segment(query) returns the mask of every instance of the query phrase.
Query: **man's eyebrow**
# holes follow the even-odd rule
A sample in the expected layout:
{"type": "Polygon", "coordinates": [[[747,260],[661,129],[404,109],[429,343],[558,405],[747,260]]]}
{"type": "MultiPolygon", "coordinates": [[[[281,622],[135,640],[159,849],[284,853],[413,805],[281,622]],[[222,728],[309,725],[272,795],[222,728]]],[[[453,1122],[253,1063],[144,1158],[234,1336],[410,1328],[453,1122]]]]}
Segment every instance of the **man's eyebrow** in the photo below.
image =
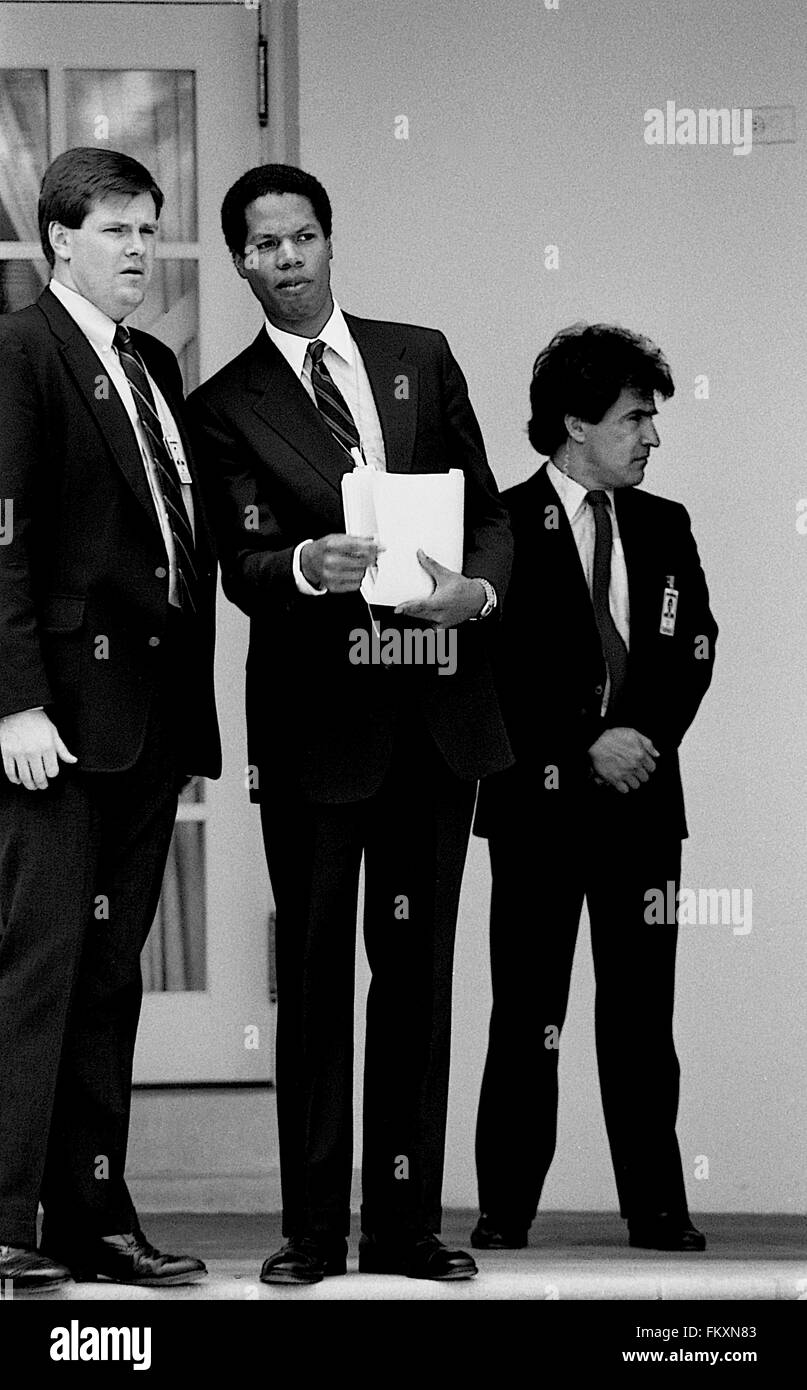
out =
{"type": "Polygon", "coordinates": [[[291,231],[286,233],[270,230],[257,231],[251,239],[253,241],[286,235],[295,235],[308,230],[312,231],[316,229],[316,225],[312,221],[298,226],[291,231]]]}
{"type": "Polygon", "coordinates": [[[156,230],[158,226],[158,221],[154,219],[147,219],[143,221],[132,222],[124,217],[119,217],[112,215],[103,219],[100,225],[103,227],[108,226],[122,226],[127,228],[131,228],[135,226],[142,228],[151,228],[156,230]]]}

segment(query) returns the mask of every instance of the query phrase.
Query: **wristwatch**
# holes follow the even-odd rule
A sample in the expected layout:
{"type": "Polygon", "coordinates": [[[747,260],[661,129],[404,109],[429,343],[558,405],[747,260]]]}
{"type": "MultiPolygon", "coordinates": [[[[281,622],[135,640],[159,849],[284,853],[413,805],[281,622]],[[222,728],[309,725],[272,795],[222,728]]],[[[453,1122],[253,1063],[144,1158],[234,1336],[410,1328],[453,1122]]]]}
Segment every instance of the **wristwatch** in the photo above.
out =
{"type": "Polygon", "coordinates": [[[483,587],[485,592],[485,602],[479,614],[468,621],[479,621],[488,617],[497,605],[497,597],[496,592],[492,584],[487,580],[479,576],[474,576],[483,587]]]}

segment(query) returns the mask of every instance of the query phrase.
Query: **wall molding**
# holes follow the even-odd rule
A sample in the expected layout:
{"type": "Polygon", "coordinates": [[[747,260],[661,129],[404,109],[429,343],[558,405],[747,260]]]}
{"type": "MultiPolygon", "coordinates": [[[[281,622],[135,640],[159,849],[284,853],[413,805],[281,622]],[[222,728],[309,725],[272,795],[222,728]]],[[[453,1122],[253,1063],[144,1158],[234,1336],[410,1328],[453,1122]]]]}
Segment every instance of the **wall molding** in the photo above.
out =
{"type": "Polygon", "coordinates": [[[184,1213],[205,1214],[222,1212],[266,1214],[280,1211],[282,1206],[279,1163],[264,1172],[252,1174],[183,1175],[171,1174],[132,1175],[126,1180],[138,1211],[152,1213],[184,1213]]]}

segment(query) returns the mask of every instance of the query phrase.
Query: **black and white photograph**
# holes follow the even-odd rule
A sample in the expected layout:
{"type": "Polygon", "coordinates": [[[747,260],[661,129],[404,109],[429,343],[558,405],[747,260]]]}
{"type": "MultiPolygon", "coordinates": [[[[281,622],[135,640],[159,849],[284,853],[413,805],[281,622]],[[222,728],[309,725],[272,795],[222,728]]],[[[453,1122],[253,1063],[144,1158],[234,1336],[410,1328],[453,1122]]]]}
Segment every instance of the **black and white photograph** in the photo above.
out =
{"type": "Polygon", "coordinates": [[[144,1373],[165,1384],[186,1373],[283,1373],[266,1349],[283,1330],[303,1377],[350,1345],[322,1304],[407,1305],[377,1342],[396,1367],[416,1348],[412,1308],[440,1302],[485,1305],[439,1352],[515,1351],[487,1310],[507,1303],[539,1372],[736,1363],[775,1375],[797,1351],[798,1302],[807,1299],[807,798],[801,769],[807,765],[807,391],[807,8],[803,0],[0,0],[0,1334],[18,1379],[144,1373]]]}

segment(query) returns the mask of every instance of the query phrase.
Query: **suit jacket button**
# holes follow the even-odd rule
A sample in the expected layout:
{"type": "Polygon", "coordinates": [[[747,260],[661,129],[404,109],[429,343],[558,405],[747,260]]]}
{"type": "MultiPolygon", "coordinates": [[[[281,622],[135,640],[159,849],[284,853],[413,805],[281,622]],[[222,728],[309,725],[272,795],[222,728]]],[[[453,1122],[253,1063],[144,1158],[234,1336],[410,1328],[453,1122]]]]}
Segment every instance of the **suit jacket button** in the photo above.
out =
{"type": "Polygon", "coordinates": [[[155,577],[161,580],[167,576],[167,569],[162,566],[158,566],[155,571],[155,577]]]}
{"type": "Polygon", "coordinates": [[[597,695],[602,695],[605,688],[601,685],[597,685],[594,692],[597,695]]]}
{"type": "Polygon", "coordinates": [[[160,638],[156,636],[149,637],[149,646],[154,648],[160,645],[160,638]]]}

